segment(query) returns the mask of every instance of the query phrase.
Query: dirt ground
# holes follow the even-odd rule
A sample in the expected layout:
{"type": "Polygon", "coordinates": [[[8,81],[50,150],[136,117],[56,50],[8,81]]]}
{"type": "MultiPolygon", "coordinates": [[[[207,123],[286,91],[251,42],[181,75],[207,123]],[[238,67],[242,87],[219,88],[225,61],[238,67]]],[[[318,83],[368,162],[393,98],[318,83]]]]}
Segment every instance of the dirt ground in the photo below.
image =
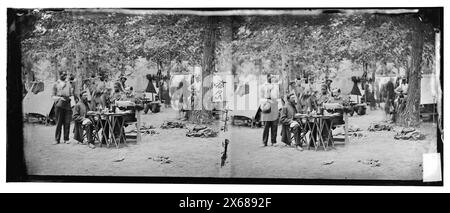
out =
{"type": "MultiPolygon", "coordinates": [[[[372,132],[366,131],[370,124],[384,119],[384,114],[382,110],[368,111],[367,115],[349,117],[349,123],[353,126],[361,128],[365,137],[360,138],[350,137],[350,142],[346,144],[336,145],[336,149],[325,151],[323,149],[299,151],[282,145],[280,135],[281,127],[278,132],[278,142],[276,146],[262,147],[262,128],[236,127],[230,127],[228,132],[221,132],[217,138],[191,138],[186,136],[187,129],[160,129],[160,125],[166,120],[175,120],[178,114],[171,109],[162,109],[161,113],[142,115],[142,121],[157,127],[156,131],[160,133],[155,135],[144,135],[141,143],[132,142],[122,145],[118,150],[114,147],[98,147],[92,150],[86,146],[74,143],[68,144],[52,145],[55,127],[33,124],[25,124],[24,130],[24,147],[28,173],[35,175],[71,175],[130,176],[166,176],[189,177],[229,177],[274,178],[329,179],[353,179],[422,180],[422,154],[436,152],[436,125],[429,123],[424,123],[419,130],[426,135],[426,139],[421,141],[399,141],[394,139],[395,131],[372,132]],[[227,166],[220,168],[220,160],[223,138],[230,138],[227,166]],[[357,161],[370,159],[378,160],[381,164],[377,167],[372,167],[357,161]],[[170,159],[171,163],[162,163],[153,159],[159,156],[165,156],[170,159]],[[333,162],[325,166],[324,162],[333,162]]],[[[211,127],[217,130],[221,127],[217,124],[211,127]]]]}

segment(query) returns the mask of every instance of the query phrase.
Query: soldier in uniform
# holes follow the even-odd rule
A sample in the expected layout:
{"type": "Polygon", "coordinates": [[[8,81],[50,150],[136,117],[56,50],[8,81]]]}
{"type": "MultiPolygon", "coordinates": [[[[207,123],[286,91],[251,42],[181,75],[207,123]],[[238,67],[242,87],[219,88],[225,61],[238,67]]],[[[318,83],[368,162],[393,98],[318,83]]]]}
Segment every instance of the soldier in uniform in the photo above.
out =
{"type": "Polygon", "coordinates": [[[267,76],[267,83],[264,84],[261,89],[261,94],[262,106],[265,104],[270,105],[270,110],[265,112],[261,107],[261,121],[264,122],[263,141],[263,146],[267,146],[268,139],[270,131],[271,137],[271,145],[275,145],[277,141],[276,141],[278,125],[279,116],[278,103],[277,98],[278,100],[278,88],[272,82],[272,77],[269,73],[267,76]]]}
{"type": "Polygon", "coordinates": [[[73,96],[73,89],[70,82],[67,80],[68,74],[64,71],[60,71],[60,79],[55,83],[53,87],[52,98],[54,101],[55,113],[56,121],[55,142],[52,144],[59,144],[61,137],[61,131],[63,128],[64,138],[64,143],[70,143],[69,138],[70,124],[72,115],[71,108],[71,101],[70,97],[73,96]]]}

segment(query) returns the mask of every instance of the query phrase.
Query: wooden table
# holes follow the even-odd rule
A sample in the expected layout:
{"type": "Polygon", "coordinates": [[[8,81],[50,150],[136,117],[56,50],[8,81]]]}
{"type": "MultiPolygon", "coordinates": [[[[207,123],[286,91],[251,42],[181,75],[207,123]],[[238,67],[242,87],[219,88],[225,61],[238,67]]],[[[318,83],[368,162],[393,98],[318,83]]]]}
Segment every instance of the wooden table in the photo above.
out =
{"type": "MultiPolygon", "coordinates": [[[[316,151],[321,145],[326,151],[330,144],[334,149],[334,142],[332,133],[333,121],[335,117],[340,115],[317,115],[295,114],[294,118],[301,126],[302,132],[305,133],[304,130],[309,130],[312,135],[311,140],[313,144],[316,151]],[[323,134],[324,130],[328,132],[325,139],[323,134]],[[316,138],[317,134],[319,137],[316,138]]],[[[311,147],[310,143],[307,143],[308,149],[311,147]]]]}
{"type": "Polygon", "coordinates": [[[101,147],[101,143],[99,135],[100,129],[102,129],[102,135],[106,142],[108,149],[111,144],[114,144],[118,149],[119,147],[120,141],[126,142],[124,131],[124,117],[127,113],[111,113],[91,112],[87,113],[88,118],[92,121],[95,131],[94,137],[99,141],[101,147]],[[114,133],[114,127],[119,128],[119,134],[117,137],[114,133]],[[108,129],[109,136],[108,138],[105,129],[108,129]]]}

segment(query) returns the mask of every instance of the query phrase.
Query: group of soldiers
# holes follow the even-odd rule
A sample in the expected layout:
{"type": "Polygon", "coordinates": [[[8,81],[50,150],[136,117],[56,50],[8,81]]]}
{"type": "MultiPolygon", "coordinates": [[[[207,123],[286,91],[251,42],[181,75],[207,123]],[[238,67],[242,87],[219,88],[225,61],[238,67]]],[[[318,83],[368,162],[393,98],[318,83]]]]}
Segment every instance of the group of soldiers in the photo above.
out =
{"type": "Polygon", "coordinates": [[[79,143],[83,143],[83,132],[86,131],[86,136],[89,148],[95,148],[92,133],[92,122],[87,116],[87,112],[105,109],[108,109],[115,100],[122,100],[132,95],[133,87],[125,87],[126,77],[121,75],[118,80],[113,83],[113,88],[109,87],[105,76],[101,75],[98,79],[93,76],[92,78],[84,80],[81,89],[77,90],[74,76],[64,71],[59,72],[59,78],[53,87],[52,99],[54,100],[54,109],[56,122],[55,139],[54,144],[61,144],[61,132],[63,129],[63,139],[66,144],[70,143],[69,133],[70,129],[70,124],[73,119],[74,123],[74,139],[79,143]],[[71,102],[72,97],[76,103],[72,108],[71,102]]]}
{"type": "MultiPolygon", "coordinates": [[[[278,109],[278,91],[272,83],[272,75],[268,74],[267,77],[267,83],[262,86],[261,93],[261,103],[260,107],[261,111],[261,120],[264,124],[263,137],[263,146],[268,146],[269,131],[271,135],[271,144],[276,145],[277,130],[279,121],[282,125],[281,136],[281,141],[288,146],[293,146],[298,150],[302,151],[302,144],[300,141],[300,124],[296,121],[294,119],[295,114],[299,113],[306,114],[322,114],[324,109],[323,106],[324,103],[332,102],[341,100],[340,91],[339,89],[332,90],[331,87],[332,80],[326,78],[322,83],[319,91],[317,91],[311,79],[304,81],[298,80],[290,82],[288,90],[286,92],[287,95],[281,99],[283,106],[280,112],[278,109]],[[293,133],[295,141],[293,145],[291,141],[291,133],[293,133]],[[267,108],[263,106],[267,104],[267,108]]],[[[326,135],[327,134],[326,130],[320,134],[326,135]]]]}
{"type": "Polygon", "coordinates": [[[395,123],[396,119],[396,114],[401,111],[402,111],[406,104],[406,99],[408,91],[408,79],[404,77],[401,77],[396,79],[395,83],[391,80],[390,80],[384,85],[383,86],[381,90],[384,97],[385,103],[385,112],[388,119],[395,123]]]}

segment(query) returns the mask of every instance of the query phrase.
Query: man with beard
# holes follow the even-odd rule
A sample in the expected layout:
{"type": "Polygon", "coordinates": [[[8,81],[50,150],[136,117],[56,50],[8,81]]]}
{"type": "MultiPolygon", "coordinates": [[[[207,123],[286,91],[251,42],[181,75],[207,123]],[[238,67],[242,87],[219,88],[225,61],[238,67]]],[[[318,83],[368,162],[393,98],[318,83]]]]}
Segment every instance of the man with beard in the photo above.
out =
{"type": "Polygon", "coordinates": [[[82,91],[80,95],[80,99],[76,105],[75,104],[73,113],[74,127],[74,139],[78,141],[78,143],[82,143],[84,138],[83,137],[83,130],[86,130],[86,137],[88,142],[88,146],[94,150],[95,146],[93,138],[93,126],[92,121],[88,118],[87,117],[87,112],[91,110],[90,109],[88,101],[88,95],[86,91],[82,91]]]}
{"type": "Polygon", "coordinates": [[[287,97],[287,102],[283,107],[281,111],[280,117],[280,121],[282,125],[281,136],[281,141],[286,144],[286,145],[291,146],[291,133],[294,134],[295,144],[296,149],[300,151],[303,151],[300,140],[300,125],[297,121],[293,120],[295,115],[297,111],[295,104],[296,98],[294,93],[290,93],[287,97]]]}
{"type": "Polygon", "coordinates": [[[54,104],[56,121],[55,142],[52,144],[59,144],[61,137],[61,131],[63,127],[64,139],[64,143],[69,143],[69,136],[71,117],[71,100],[70,98],[73,94],[73,89],[71,85],[67,80],[67,73],[64,71],[60,71],[60,79],[55,83],[53,87],[52,98],[54,100],[54,104]]]}
{"type": "Polygon", "coordinates": [[[107,93],[107,91],[106,80],[104,75],[100,75],[99,80],[95,82],[94,83],[92,86],[93,87],[91,103],[91,107],[96,107],[99,105],[103,106],[107,105],[103,96],[107,93]]]}

